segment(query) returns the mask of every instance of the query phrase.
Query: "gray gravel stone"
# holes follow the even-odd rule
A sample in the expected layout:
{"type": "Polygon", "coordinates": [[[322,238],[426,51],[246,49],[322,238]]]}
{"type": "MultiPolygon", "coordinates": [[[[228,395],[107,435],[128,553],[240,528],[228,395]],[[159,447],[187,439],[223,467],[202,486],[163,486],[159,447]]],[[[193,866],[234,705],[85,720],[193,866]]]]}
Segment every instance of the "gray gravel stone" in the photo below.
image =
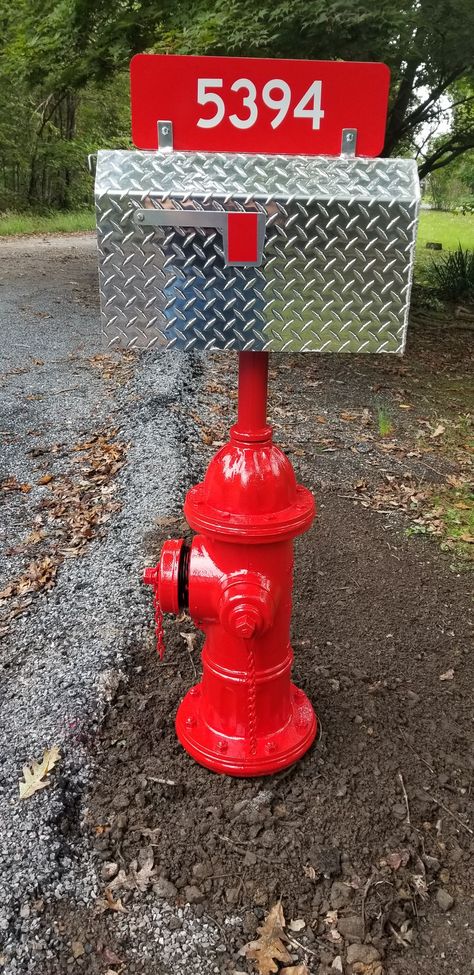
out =
{"type": "Polygon", "coordinates": [[[178,891],[174,884],[164,878],[159,878],[153,886],[154,893],[160,898],[168,900],[173,900],[177,895],[178,891]]]}
{"type": "Polygon", "coordinates": [[[352,899],[354,895],[354,889],[348,884],[341,881],[335,881],[332,885],[330,893],[330,901],[332,909],[339,910],[346,906],[352,899]]]}
{"type": "Polygon", "coordinates": [[[358,963],[369,965],[380,960],[380,953],[373,945],[363,944],[350,944],[347,949],[347,963],[351,965],[358,963]]]}
{"type": "Polygon", "coordinates": [[[187,885],[184,889],[184,895],[187,903],[192,904],[197,904],[201,903],[204,899],[204,894],[197,886],[193,885],[187,885]]]}
{"type": "Polygon", "coordinates": [[[337,928],[344,940],[350,943],[363,940],[364,935],[364,926],[361,917],[356,914],[338,918],[337,928]]]}
{"type": "Polygon", "coordinates": [[[436,900],[439,907],[443,912],[449,911],[453,907],[454,903],[454,898],[443,888],[438,888],[436,895],[436,900]]]}

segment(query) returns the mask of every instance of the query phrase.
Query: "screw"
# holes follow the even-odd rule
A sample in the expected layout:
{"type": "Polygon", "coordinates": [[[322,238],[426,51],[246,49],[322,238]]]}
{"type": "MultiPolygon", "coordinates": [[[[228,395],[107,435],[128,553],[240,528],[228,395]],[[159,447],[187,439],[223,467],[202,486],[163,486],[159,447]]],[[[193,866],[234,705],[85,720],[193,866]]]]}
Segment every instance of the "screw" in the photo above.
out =
{"type": "Polygon", "coordinates": [[[144,215],[142,212],[138,212],[137,215],[137,221],[142,222],[144,221],[144,215]]]}
{"type": "Polygon", "coordinates": [[[228,746],[227,742],[223,740],[219,740],[217,743],[217,748],[222,752],[226,752],[228,748],[228,746]]]}
{"type": "Polygon", "coordinates": [[[274,753],[276,750],[276,745],[274,741],[268,741],[266,745],[266,752],[269,754],[274,753]]]}

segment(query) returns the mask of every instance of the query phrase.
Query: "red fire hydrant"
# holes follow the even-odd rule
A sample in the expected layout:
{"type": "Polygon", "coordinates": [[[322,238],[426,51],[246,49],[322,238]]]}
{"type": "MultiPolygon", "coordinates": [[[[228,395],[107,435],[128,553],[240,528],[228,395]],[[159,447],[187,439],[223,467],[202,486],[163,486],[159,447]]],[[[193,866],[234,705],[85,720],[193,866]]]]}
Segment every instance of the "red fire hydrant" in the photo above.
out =
{"type": "Polygon", "coordinates": [[[203,483],[189,489],[183,509],[190,527],[198,532],[189,548],[182,539],[165,541],[158,566],[145,571],[144,581],[154,586],[157,611],[175,613],[187,608],[194,622],[206,635],[202,656],[202,681],[188,691],[178,709],[175,728],[182,745],[198,762],[218,772],[241,776],[270,774],[298,760],[310,746],[316,736],[317,720],[306,694],[290,682],[293,654],[290,641],[293,571],[293,538],[307,530],[316,516],[312,493],[296,483],[293,467],[283,452],[272,442],[272,429],[266,423],[268,353],[241,352],[239,358],[239,389],[238,422],[231,428],[230,442],[220,449],[209,465],[203,483]]]}

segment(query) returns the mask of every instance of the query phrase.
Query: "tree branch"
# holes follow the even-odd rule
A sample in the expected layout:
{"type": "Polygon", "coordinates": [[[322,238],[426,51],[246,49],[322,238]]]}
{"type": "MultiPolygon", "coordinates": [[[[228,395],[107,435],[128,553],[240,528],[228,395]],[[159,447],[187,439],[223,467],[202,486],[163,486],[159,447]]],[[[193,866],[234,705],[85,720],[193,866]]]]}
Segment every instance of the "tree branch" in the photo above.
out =
{"type": "Polygon", "coordinates": [[[454,136],[428,156],[418,170],[420,179],[424,179],[432,172],[445,167],[459,156],[470,149],[474,148],[474,131],[462,139],[458,136],[454,136]]]}

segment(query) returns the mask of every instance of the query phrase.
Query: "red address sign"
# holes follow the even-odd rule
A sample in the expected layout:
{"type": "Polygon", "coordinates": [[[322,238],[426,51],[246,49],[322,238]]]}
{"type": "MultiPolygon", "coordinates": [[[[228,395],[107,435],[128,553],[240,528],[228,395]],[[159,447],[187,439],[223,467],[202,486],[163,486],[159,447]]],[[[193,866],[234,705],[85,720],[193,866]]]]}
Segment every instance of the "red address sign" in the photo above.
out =
{"type": "Polygon", "coordinates": [[[158,149],[157,121],[172,121],[174,146],[176,150],[219,151],[279,154],[340,155],[342,129],[357,129],[357,155],[376,156],[381,152],[384,141],[390,76],[388,67],[381,63],[211,57],[142,54],[135,56],[131,63],[132,140],[139,149],[158,149]]]}

